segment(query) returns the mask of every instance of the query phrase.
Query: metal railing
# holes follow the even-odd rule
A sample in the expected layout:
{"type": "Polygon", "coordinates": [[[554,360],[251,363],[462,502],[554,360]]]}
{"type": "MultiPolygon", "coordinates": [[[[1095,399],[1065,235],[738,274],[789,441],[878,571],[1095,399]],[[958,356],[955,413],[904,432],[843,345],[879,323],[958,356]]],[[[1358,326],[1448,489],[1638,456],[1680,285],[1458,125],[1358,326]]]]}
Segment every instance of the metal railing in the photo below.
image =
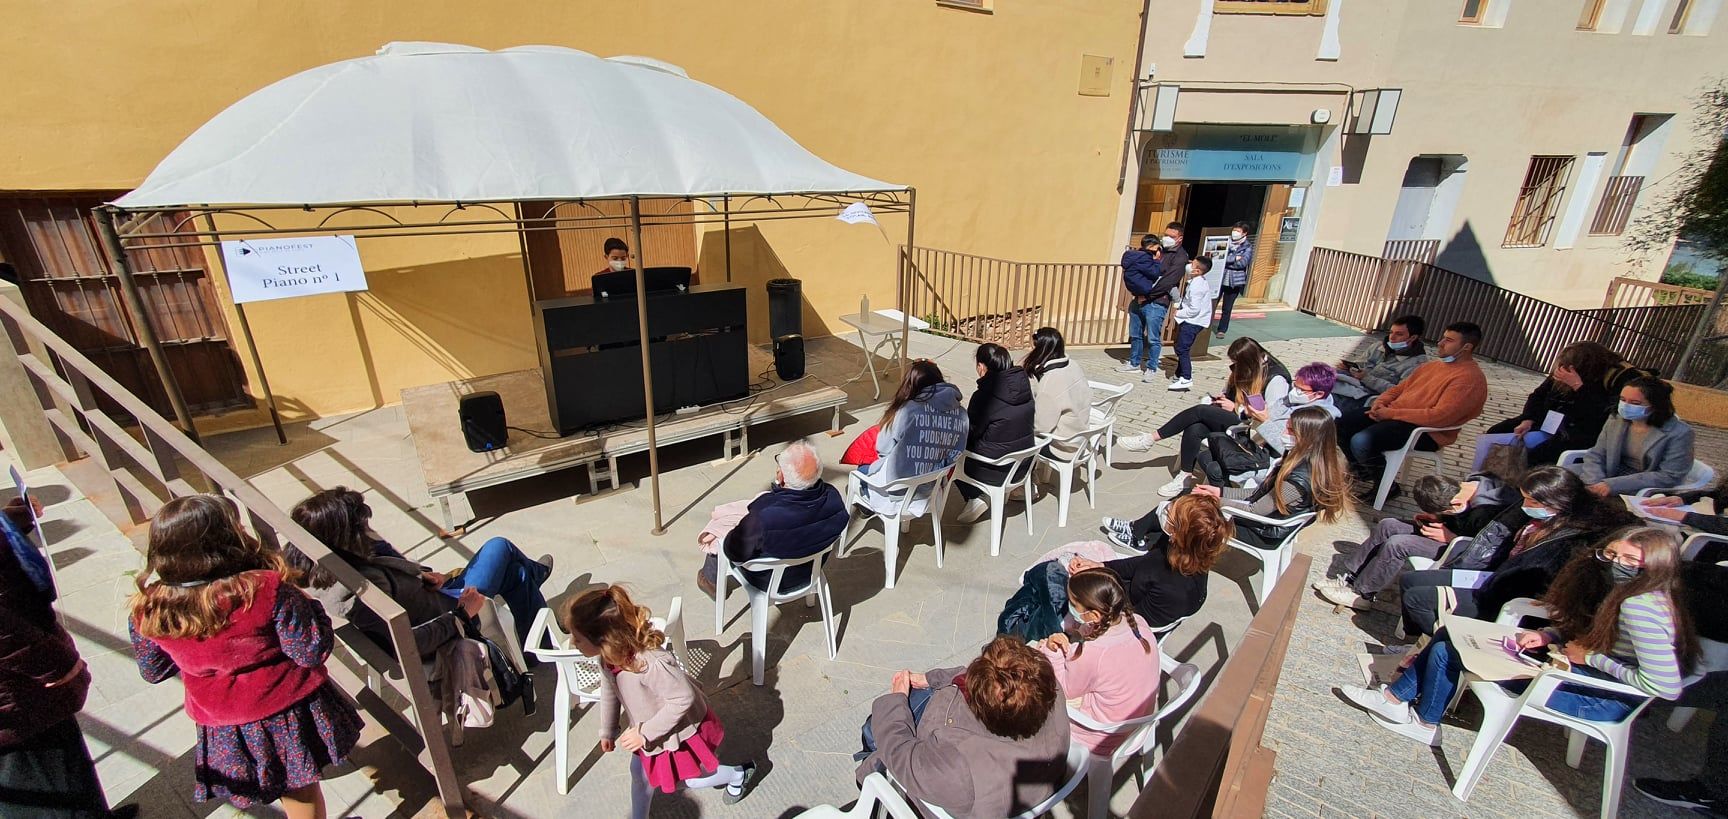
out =
{"type": "Polygon", "coordinates": [[[1028,346],[1032,332],[1043,325],[1058,328],[1069,346],[1120,344],[1127,338],[1126,292],[1121,284],[1121,267],[1112,263],[1038,263],[1018,262],[921,247],[901,247],[909,263],[903,266],[905,311],[929,323],[932,332],[980,342],[995,342],[1014,349],[1028,346]]]}
{"type": "MultiPolygon", "coordinates": [[[[248,483],[10,299],[0,298],[0,321],[36,391],[43,412],[57,436],[66,461],[88,456],[101,466],[126,509],[132,523],[145,523],[167,500],[204,491],[220,492],[238,503],[260,541],[276,550],[291,544],[329,573],[386,623],[396,653],[396,668],[371,661],[365,672],[374,682],[387,685],[410,704],[414,725],[370,689],[367,679],[333,658],[327,665],[332,679],[407,748],[435,778],[446,815],[453,818],[466,815],[463,794],[441,726],[441,713],[433,697],[406,611],[383,591],[371,584],[248,483]],[[136,430],[124,429],[101,406],[108,401],[135,420],[136,430]],[[32,342],[46,351],[47,361],[32,352],[32,342]]],[[[341,635],[357,657],[376,657],[382,653],[362,636],[341,635]]]]}
{"type": "Polygon", "coordinates": [[[1638,195],[1645,178],[1641,176],[1615,176],[1608,179],[1600,202],[1588,232],[1592,235],[1618,235],[1623,233],[1628,223],[1638,195]]]}
{"type": "Polygon", "coordinates": [[[1437,259],[1441,244],[1440,239],[1408,239],[1404,240],[1387,240],[1384,245],[1382,257],[1392,260],[1407,260],[1433,264],[1437,259]]]}
{"type": "Polygon", "coordinates": [[[1263,815],[1277,754],[1262,745],[1263,735],[1303,595],[1312,557],[1298,552],[1248,626],[1246,632],[1158,763],[1154,774],[1127,814],[1134,819],[1153,816],[1186,819],[1217,817],[1224,819],[1263,815]]]}
{"type": "Polygon", "coordinates": [[[1383,329],[1391,318],[1405,314],[1422,315],[1434,336],[1447,324],[1468,320],[1482,326],[1485,336],[1476,354],[1536,372],[1546,372],[1563,346],[1579,341],[1597,341],[1638,365],[1665,375],[1674,371],[1685,338],[1668,335],[1671,325],[1641,319],[1624,310],[1572,310],[1429,264],[1387,259],[1328,248],[1313,249],[1298,309],[1367,331],[1383,329]]]}

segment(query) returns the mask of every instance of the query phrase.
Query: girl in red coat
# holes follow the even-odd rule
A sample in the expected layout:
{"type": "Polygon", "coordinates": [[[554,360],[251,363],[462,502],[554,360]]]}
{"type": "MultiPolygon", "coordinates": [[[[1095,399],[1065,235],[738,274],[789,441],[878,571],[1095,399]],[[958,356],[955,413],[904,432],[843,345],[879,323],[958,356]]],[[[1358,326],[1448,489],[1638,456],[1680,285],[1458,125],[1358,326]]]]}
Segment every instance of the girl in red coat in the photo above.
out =
{"type": "Polygon", "coordinates": [[[330,620],[321,607],[283,578],[287,571],[279,555],[266,549],[237,526],[223,498],[199,494],[169,501],[151,524],[146,570],[138,580],[140,591],[132,600],[131,639],[142,676],[153,684],[179,674],[185,687],[185,709],[197,726],[194,797],[198,800],[224,799],[241,808],[280,800],[290,819],[324,819],[325,807],[319,782],[322,767],[344,761],[358,739],[362,721],[352,705],[328,679],[324,665],[334,643],[330,620]]]}

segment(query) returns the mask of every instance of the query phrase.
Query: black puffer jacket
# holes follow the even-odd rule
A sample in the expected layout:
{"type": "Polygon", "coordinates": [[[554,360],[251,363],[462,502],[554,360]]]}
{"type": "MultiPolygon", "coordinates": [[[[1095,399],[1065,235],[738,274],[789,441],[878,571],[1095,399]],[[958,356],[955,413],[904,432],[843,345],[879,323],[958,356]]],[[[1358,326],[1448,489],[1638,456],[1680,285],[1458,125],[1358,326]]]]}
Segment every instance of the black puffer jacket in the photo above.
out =
{"type": "Polygon", "coordinates": [[[986,458],[995,458],[1031,447],[1034,440],[1034,413],[1033,392],[1029,378],[1021,367],[1015,366],[990,374],[979,379],[968,404],[969,428],[967,449],[986,458]]]}

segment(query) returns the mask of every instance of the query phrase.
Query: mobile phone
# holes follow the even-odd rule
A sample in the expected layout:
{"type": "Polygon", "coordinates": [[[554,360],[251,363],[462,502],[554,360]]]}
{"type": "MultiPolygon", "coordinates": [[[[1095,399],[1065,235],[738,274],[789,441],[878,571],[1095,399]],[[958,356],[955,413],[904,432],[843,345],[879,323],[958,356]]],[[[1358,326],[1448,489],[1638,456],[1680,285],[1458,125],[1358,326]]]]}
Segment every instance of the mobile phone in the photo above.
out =
{"type": "Polygon", "coordinates": [[[1247,405],[1257,412],[1265,411],[1266,405],[1265,398],[1261,395],[1250,395],[1247,399],[1247,405]]]}
{"type": "Polygon", "coordinates": [[[1550,657],[1550,647],[1546,645],[1532,649],[1523,649],[1518,652],[1518,655],[1528,661],[1533,662],[1539,665],[1548,663],[1550,657]]]}

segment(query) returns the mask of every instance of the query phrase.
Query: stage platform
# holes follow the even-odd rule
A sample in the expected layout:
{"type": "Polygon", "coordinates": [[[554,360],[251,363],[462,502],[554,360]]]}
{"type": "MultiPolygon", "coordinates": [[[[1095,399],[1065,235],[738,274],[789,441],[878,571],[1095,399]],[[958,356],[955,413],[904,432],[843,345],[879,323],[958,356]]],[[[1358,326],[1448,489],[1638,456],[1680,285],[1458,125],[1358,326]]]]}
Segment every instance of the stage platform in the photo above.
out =
{"type": "MultiPolygon", "coordinates": [[[[577,467],[587,469],[590,489],[617,488],[617,458],[648,450],[645,420],[634,420],[560,438],[541,438],[521,430],[555,435],[548,407],[544,381],[538,368],[403,389],[402,408],[429,493],[437,501],[446,532],[453,530],[450,496],[577,467]],[[463,395],[492,390],[501,396],[511,428],[504,450],[480,453],[469,451],[457,422],[458,405],[463,395]]],[[[714,436],[722,436],[722,458],[733,458],[749,452],[748,432],[751,425],[825,410],[832,412],[831,430],[840,430],[840,411],[848,399],[842,383],[832,384],[812,373],[789,384],[773,379],[771,350],[765,345],[750,348],[751,375],[767,372],[773,386],[750,396],[704,408],[692,414],[660,416],[656,425],[657,443],[663,446],[714,436]]],[[[838,339],[811,339],[809,353],[857,357],[859,349],[838,339]]]]}

